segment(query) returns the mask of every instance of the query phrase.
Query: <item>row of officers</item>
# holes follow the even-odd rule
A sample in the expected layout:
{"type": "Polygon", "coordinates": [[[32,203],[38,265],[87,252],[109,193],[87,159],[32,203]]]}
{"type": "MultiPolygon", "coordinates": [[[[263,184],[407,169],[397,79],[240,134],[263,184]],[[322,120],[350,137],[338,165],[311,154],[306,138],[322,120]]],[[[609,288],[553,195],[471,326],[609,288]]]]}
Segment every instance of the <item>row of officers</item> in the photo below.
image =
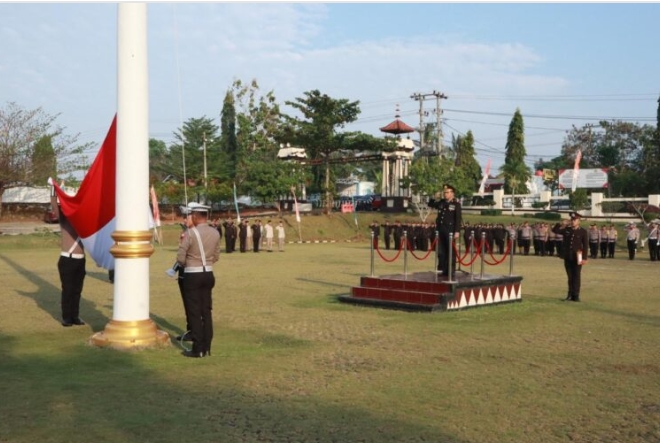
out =
{"type": "MultiPolygon", "coordinates": [[[[505,253],[507,239],[513,239],[517,255],[554,256],[562,256],[563,234],[554,232],[551,225],[544,222],[530,223],[526,221],[519,224],[512,223],[508,225],[501,224],[464,222],[460,229],[462,242],[461,251],[469,251],[472,245],[479,246],[483,235],[490,253],[505,253]]],[[[387,250],[399,250],[405,232],[410,250],[428,251],[434,243],[436,234],[436,225],[431,223],[403,222],[397,220],[393,223],[386,222],[382,223],[375,221],[368,226],[374,237],[374,246],[378,248],[382,245],[387,250]]],[[[635,223],[629,223],[624,228],[628,258],[634,261],[638,248],[646,246],[651,261],[660,261],[660,224],[652,222],[646,225],[647,235],[643,236],[635,223]]],[[[588,257],[593,259],[602,258],[614,258],[619,237],[619,232],[616,226],[612,224],[597,225],[593,222],[587,230],[588,238],[588,257]]]]}

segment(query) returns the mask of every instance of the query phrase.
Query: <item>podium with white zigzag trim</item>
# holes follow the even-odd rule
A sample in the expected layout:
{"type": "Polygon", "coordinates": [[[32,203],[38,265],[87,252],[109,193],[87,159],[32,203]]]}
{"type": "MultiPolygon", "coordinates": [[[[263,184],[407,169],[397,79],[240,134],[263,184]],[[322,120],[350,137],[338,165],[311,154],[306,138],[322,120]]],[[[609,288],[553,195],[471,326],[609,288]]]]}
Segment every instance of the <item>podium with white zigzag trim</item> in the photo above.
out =
{"type": "Polygon", "coordinates": [[[458,271],[453,282],[431,272],[423,272],[404,275],[366,276],[361,277],[360,286],[351,288],[351,294],[339,296],[339,300],[343,302],[389,308],[416,311],[452,311],[475,307],[489,306],[522,301],[521,276],[486,275],[480,276],[462,273],[458,271]]]}

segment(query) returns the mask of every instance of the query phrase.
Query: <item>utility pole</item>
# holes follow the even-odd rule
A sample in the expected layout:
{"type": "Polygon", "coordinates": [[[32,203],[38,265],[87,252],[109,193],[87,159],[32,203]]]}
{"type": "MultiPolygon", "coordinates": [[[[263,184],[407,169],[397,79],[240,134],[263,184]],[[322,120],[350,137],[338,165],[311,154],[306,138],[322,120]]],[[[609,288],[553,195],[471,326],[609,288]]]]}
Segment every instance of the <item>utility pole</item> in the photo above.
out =
{"type": "Polygon", "coordinates": [[[442,93],[436,92],[434,89],[433,94],[436,98],[436,126],[437,148],[437,153],[439,157],[442,153],[443,149],[443,134],[441,121],[441,117],[443,113],[441,109],[440,100],[443,99],[447,99],[448,97],[442,93]]]}
{"type": "Polygon", "coordinates": [[[207,152],[206,143],[207,141],[205,132],[203,132],[203,158],[204,186],[205,192],[204,199],[205,203],[207,203],[208,197],[208,191],[207,168],[207,152]]]}
{"type": "Polygon", "coordinates": [[[424,113],[423,108],[424,95],[418,93],[414,93],[411,97],[413,99],[420,102],[419,116],[420,120],[419,126],[420,142],[420,151],[424,151],[424,126],[423,117],[424,113]]]}
{"type": "Polygon", "coordinates": [[[424,150],[424,130],[423,115],[424,117],[423,102],[426,97],[436,97],[436,107],[435,111],[436,115],[436,137],[437,139],[434,148],[436,155],[440,156],[443,150],[443,136],[441,120],[442,112],[440,104],[440,100],[449,98],[444,94],[434,90],[433,92],[424,94],[416,93],[411,96],[412,99],[420,102],[420,108],[419,112],[420,118],[420,123],[419,127],[420,135],[420,150],[424,150]]]}

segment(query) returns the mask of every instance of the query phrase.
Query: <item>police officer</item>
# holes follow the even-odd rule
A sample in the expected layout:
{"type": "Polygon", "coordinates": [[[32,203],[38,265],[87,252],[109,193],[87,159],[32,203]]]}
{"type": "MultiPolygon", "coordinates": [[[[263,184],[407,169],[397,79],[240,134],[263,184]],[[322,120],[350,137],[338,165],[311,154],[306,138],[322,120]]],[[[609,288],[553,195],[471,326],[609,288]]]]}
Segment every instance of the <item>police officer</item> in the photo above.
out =
{"type": "Polygon", "coordinates": [[[564,264],[568,279],[568,293],[564,301],[569,301],[580,302],[581,275],[582,265],[587,262],[587,253],[589,245],[587,230],[580,227],[580,214],[576,212],[570,212],[570,221],[564,220],[561,224],[557,223],[553,228],[553,232],[561,234],[563,237],[562,254],[563,253],[564,264]]]}
{"type": "Polygon", "coordinates": [[[438,210],[436,221],[436,230],[439,236],[437,240],[439,242],[438,255],[438,271],[441,271],[443,275],[453,278],[455,272],[456,262],[456,254],[452,253],[451,270],[451,276],[450,272],[449,254],[454,240],[459,237],[462,224],[462,211],[460,202],[455,197],[455,188],[450,185],[445,185],[442,194],[442,200],[439,192],[434,195],[434,198],[429,200],[428,206],[438,210]],[[449,243],[449,234],[452,234],[452,244],[449,243]]]}
{"type": "Polygon", "coordinates": [[[185,275],[183,283],[186,307],[188,313],[193,342],[192,349],[183,352],[184,356],[197,358],[209,356],[210,354],[213,335],[212,304],[212,290],[215,284],[215,279],[212,265],[218,260],[220,249],[219,234],[217,230],[207,224],[207,220],[209,207],[192,202],[188,206],[192,223],[188,233],[182,240],[179,246],[177,254],[177,263],[184,268],[185,275]]]}
{"type": "Polygon", "coordinates": [[[86,270],[86,258],[84,248],[81,239],[59,206],[53,189],[51,193],[51,206],[54,214],[59,220],[61,243],[61,253],[58,262],[58,268],[61,284],[61,298],[62,326],[69,327],[76,325],[86,325],[79,315],[79,307],[86,270]]]}
{"type": "Polygon", "coordinates": [[[637,246],[640,236],[640,232],[635,223],[631,222],[628,226],[628,230],[626,238],[627,242],[627,247],[629,254],[629,260],[634,260],[636,252],[637,246]]]}
{"type": "Polygon", "coordinates": [[[588,231],[589,245],[589,254],[590,258],[595,259],[598,257],[598,250],[600,242],[600,233],[595,223],[592,223],[588,231]]]}

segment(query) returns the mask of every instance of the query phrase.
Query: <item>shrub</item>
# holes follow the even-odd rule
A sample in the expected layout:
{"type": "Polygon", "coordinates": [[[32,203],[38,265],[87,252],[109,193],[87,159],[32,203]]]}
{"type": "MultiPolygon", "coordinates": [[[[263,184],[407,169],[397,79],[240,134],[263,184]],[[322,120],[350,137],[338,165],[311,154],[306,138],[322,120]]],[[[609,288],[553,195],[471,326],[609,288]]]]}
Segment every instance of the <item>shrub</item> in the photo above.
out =
{"type": "Polygon", "coordinates": [[[498,216],[502,215],[502,210],[498,209],[483,209],[485,210],[481,210],[480,213],[483,216],[498,216]]]}

